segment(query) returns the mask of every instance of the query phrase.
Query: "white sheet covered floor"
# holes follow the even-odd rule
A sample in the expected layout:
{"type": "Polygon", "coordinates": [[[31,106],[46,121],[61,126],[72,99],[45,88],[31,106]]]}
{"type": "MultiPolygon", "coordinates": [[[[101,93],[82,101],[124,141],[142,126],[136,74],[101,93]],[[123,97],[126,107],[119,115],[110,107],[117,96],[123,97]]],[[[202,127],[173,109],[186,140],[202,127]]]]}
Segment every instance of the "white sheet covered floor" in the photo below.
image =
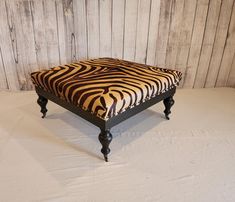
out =
{"type": "Polygon", "coordinates": [[[111,130],[114,137],[111,146],[110,162],[105,163],[100,152],[100,144],[97,138],[100,129],[55,104],[48,102],[48,115],[46,119],[41,119],[39,107],[36,103],[37,96],[33,91],[16,93],[0,92],[0,202],[29,202],[33,201],[54,202],[113,202],[125,201],[132,202],[142,201],[167,202],[235,202],[235,89],[227,88],[219,89],[201,89],[195,90],[179,89],[175,96],[175,104],[172,109],[171,120],[167,121],[163,117],[163,104],[160,103],[118,125],[111,130]]]}

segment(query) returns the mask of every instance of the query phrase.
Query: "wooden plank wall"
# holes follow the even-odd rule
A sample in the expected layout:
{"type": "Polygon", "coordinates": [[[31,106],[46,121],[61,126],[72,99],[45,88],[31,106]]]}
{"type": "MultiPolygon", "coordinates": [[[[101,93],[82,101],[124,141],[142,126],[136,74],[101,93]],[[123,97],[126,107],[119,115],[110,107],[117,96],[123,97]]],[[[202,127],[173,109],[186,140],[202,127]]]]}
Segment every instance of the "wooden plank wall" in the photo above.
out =
{"type": "Polygon", "coordinates": [[[0,6],[0,89],[21,90],[33,89],[30,79],[30,72],[41,69],[82,59],[107,56],[120,58],[163,67],[177,69],[183,72],[181,87],[190,88],[217,87],[228,86],[235,87],[235,0],[2,0],[0,6]]]}

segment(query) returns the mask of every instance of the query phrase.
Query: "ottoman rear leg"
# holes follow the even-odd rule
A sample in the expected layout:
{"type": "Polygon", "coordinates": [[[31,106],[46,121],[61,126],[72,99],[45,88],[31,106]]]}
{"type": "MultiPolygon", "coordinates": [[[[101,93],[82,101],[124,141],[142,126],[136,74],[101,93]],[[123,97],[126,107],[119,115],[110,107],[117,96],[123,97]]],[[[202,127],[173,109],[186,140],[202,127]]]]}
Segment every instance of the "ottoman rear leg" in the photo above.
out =
{"type": "Polygon", "coordinates": [[[169,115],[171,112],[170,110],[172,106],[173,106],[175,101],[173,100],[173,96],[169,96],[169,97],[163,100],[163,102],[165,106],[165,110],[164,111],[166,119],[169,120],[169,118],[170,120],[169,115]]]}
{"type": "Polygon", "coordinates": [[[112,140],[112,135],[109,130],[105,130],[101,129],[101,133],[99,135],[99,140],[102,145],[102,147],[101,152],[103,153],[105,161],[108,162],[108,155],[110,152],[110,150],[109,145],[112,140]]]}
{"type": "Polygon", "coordinates": [[[37,103],[40,105],[41,109],[41,113],[43,114],[42,118],[44,118],[46,116],[46,112],[48,111],[46,107],[47,103],[48,103],[48,99],[47,99],[44,97],[38,94],[39,98],[38,96],[37,103]]]}

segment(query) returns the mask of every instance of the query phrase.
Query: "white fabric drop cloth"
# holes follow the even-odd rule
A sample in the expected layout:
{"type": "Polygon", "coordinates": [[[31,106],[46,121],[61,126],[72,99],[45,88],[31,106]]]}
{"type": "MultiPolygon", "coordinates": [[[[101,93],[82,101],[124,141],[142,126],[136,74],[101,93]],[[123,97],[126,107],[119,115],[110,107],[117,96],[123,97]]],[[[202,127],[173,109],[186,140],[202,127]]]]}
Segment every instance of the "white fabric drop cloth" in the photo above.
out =
{"type": "Polygon", "coordinates": [[[47,117],[42,120],[39,107],[36,102],[37,96],[35,92],[0,92],[0,202],[29,202],[33,201],[54,202],[145,202],[235,202],[235,89],[229,88],[218,88],[216,89],[178,89],[175,96],[175,104],[172,108],[171,121],[164,119],[162,102],[150,108],[114,127],[111,131],[114,137],[110,146],[111,150],[108,163],[104,162],[100,149],[101,145],[98,140],[99,129],[76,115],[49,101],[47,117]]]}

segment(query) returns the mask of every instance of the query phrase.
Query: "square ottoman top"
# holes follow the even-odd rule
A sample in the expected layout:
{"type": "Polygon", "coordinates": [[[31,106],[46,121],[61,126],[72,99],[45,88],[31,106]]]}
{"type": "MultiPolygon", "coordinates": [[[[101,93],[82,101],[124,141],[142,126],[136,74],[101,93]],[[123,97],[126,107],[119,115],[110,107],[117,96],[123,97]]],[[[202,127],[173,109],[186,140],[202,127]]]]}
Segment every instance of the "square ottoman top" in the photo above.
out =
{"type": "Polygon", "coordinates": [[[35,86],[53,94],[68,102],[73,104],[105,120],[124,112],[124,111],[148,100],[177,86],[182,76],[181,72],[175,70],[165,69],[138,63],[111,58],[100,58],[94,59],[80,61],[70,64],[62,65],[45,70],[43,70],[31,73],[31,78],[35,86]]]}

